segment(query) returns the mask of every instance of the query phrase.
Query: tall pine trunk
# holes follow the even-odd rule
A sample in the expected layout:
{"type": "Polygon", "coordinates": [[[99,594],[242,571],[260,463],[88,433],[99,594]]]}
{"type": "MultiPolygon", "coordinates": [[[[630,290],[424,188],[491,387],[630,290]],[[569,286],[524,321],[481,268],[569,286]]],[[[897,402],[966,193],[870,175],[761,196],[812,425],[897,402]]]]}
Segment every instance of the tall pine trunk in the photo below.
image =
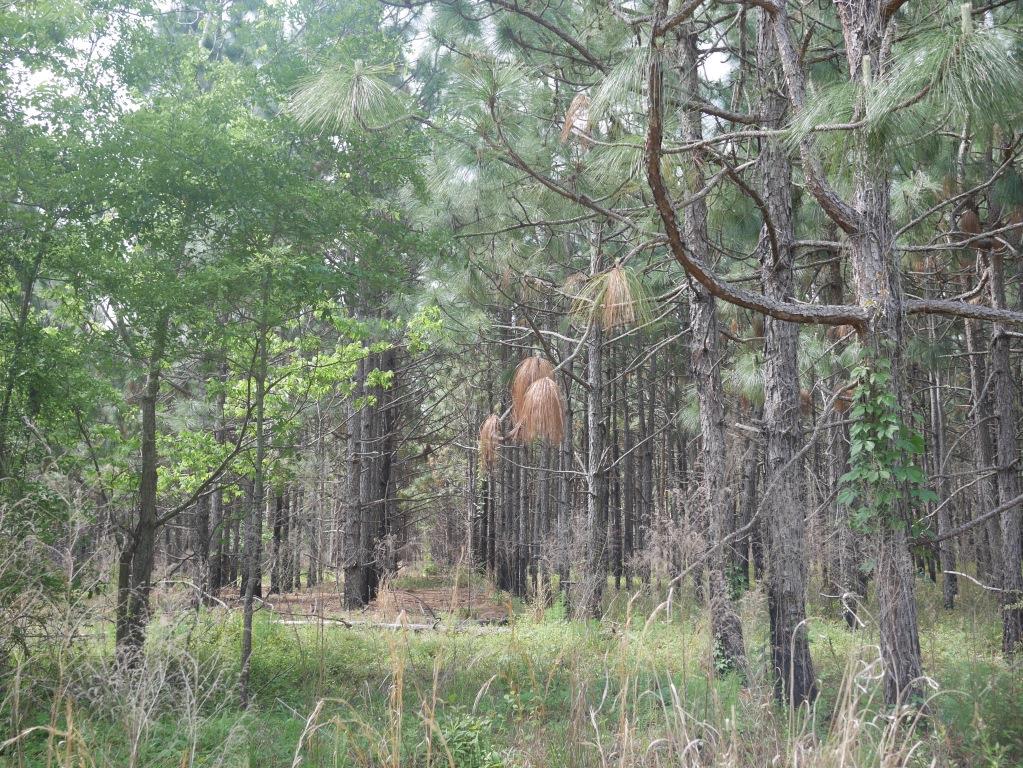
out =
{"type": "MultiPolygon", "coordinates": [[[[766,490],[762,505],[768,564],[767,592],[770,617],[771,651],[777,697],[796,704],[812,700],[816,694],[816,681],[807,637],[805,599],[807,576],[804,506],[799,479],[801,470],[796,458],[802,443],[799,423],[801,402],[797,354],[799,327],[770,316],[765,318],[764,366],[766,453],[766,490]]],[[[773,242],[767,229],[762,232],[759,252],[764,295],[788,303],[794,299],[794,223],[791,170],[788,154],[779,141],[768,139],[762,147],[762,194],[774,227],[773,242]]],[[[758,69],[762,93],[761,109],[769,127],[781,128],[786,102],[781,93],[781,77],[772,40],[771,19],[762,12],[758,43],[758,69]]]]}
{"type": "MultiPolygon", "coordinates": [[[[1016,436],[1016,422],[1013,405],[1013,379],[1010,358],[1010,338],[1003,325],[995,324],[993,331],[991,362],[997,429],[996,434],[998,499],[999,505],[1005,505],[1019,495],[1020,456],[1016,436]]],[[[1002,643],[1005,656],[1010,659],[1018,652],[1023,641],[1023,526],[1023,511],[1018,504],[1006,510],[1001,515],[1001,557],[1002,573],[1001,586],[1003,629],[1002,643]]],[[[993,251],[990,260],[991,305],[1000,309],[1006,308],[1006,297],[1002,251],[993,251]]]]}
{"type": "MultiPolygon", "coordinates": [[[[722,542],[731,531],[732,516],[727,494],[726,436],[718,324],[715,299],[703,286],[693,285],[689,292],[692,320],[691,347],[692,364],[698,395],[703,458],[702,503],[707,516],[708,543],[706,564],[708,597],[716,655],[729,667],[744,669],[746,664],[742,627],[729,593],[725,572],[725,548],[722,542]]],[[[709,243],[707,231],[707,210],[705,198],[697,197],[683,213],[683,233],[695,256],[705,263],[709,263],[709,243]]],[[[696,33],[687,28],[680,34],[679,47],[680,76],[685,89],[694,94],[699,92],[697,45],[696,33]]],[[[700,110],[690,108],[682,111],[683,139],[694,142],[702,138],[700,110]]],[[[702,174],[697,163],[691,171],[691,190],[696,191],[703,187],[702,174]]]]}
{"type": "Polygon", "coordinates": [[[586,343],[587,355],[586,433],[587,440],[586,505],[586,532],[587,538],[585,572],[581,575],[578,596],[574,601],[576,612],[582,616],[598,617],[606,578],[605,571],[605,554],[607,529],[606,508],[606,475],[604,467],[603,380],[602,351],[603,339],[602,330],[595,319],[586,343]]]}

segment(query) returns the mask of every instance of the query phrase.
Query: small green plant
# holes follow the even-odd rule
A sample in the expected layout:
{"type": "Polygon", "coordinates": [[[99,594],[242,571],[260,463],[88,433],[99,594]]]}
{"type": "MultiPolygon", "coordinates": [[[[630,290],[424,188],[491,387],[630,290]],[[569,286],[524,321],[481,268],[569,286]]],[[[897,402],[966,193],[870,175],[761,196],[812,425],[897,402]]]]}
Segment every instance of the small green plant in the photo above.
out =
{"type": "Polygon", "coordinates": [[[726,567],[726,580],[730,598],[737,601],[747,589],[747,574],[742,565],[734,563],[726,567]]]}
{"type": "Polygon", "coordinates": [[[849,506],[851,523],[856,530],[866,533],[877,530],[880,525],[908,526],[908,521],[897,514],[899,501],[905,497],[912,504],[921,504],[937,500],[936,494],[926,486],[926,476],[913,459],[924,452],[924,438],[901,421],[897,397],[892,388],[891,361],[883,357],[875,357],[869,366],[865,361],[853,370],[856,385],[853,406],[849,413],[853,421],[850,431],[850,469],[840,480],[842,488],[838,498],[839,503],[849,506]]]}
{"type": "Polygon", "coordinates": [[[441,731],[447,751],[450,755],[450,759],[455,768],[505,768],[506,764],[502,757],[491,745],[490,736],[494,729],[495,724],[492,718],[468,713],[462,713],[441,724],[441,731]]]}
{"type": "Polygon", "coordinates": [[[719,640],[715,639],[713,649],[713,660],[714,668],[717,674],[722,675],[735,671],[735,666],[733,660],[726,654],[723,646],[719,640]]]}
{"type": "Polygon", "coordinates": [[[543,703],[537,693],[528,689],[521,689],[516,686],[504,694],[502,698],[505,706],[515,719],[521,722],[530,717],[534,710],[541,706],[543,703]]]}

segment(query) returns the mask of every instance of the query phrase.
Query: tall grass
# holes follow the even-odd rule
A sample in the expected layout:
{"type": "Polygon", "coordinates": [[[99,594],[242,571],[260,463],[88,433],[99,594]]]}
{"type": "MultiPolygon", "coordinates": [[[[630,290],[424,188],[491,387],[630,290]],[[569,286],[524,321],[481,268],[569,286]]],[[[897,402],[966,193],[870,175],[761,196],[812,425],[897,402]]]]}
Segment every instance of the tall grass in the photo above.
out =
{"type": "Polygon", "coordinates": [[[603,623],[566,621],[560,605],[524,611],[508,627],[468,627],[453,620],[430,632],[281,624],[267,609],[257,614],[252,674],[255,707],[243,714],[234,701],[240,621],[228,611],[183,612],[153,627],[144,666],[130,675],[114,668],[106,624],[57,652],[51,642],[16,657],[16,685],[6,688],[0,765],[25,766],[427,766],[439,768],[705,766],[880,767],[897,766],[1017,766],[1023,763],[1023,687],[1018,674],[999,661],[997,615],[984,596],[964,591],[961,609],[952,615],[926,609],[941,596],[922,587],[923,645],[933,693],[926,709],[888,710],[883,706],[876,639],[869,630],[852,633],[823,605],[810,622],[811,645],[821,674],[821,696],[812,708],[790,711],[774,703],[769,678],[764,596],[756,589],[741,599],[753,670],[745,681],[715,669],[706,610],[694,603],[643,589],[612,596],[603,623]]]}

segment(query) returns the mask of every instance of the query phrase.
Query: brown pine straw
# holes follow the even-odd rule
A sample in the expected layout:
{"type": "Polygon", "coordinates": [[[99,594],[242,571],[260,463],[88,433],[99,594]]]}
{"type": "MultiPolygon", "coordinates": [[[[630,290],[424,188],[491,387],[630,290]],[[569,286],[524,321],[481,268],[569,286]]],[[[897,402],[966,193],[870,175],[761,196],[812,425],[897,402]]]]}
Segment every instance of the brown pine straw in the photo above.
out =
{"type": "Polygon", "coordinates": [[[553,372],[553,365],[543,357],[533,355],[523,359],[516,368],[511,387],[513,421],[516,425],[522,420],[523,406],[526,393],[530,386],[538,380],[552,376],[553,372]]]}
{"type": "Polygon", "coordinates": [[[506,266],[502,273],[500,281],[500,289],[502,293],[507,296],[511,293],[513,283],[516,279],[510,266],[506,266]]]}
{"type": "Polygon", "coordinates": [[[577,134],[584,143],[589,143],[589,118],[590,98],[584,93],[578,93],[573,99],[566,113],[563,128],[561,134],[561,141],[566,143],[573,134],[577,134]],[[581,127],[576,124],[581,123],[581,127]]]}
{"type": "Polygon", "coordinates": [[[621,264],[617,264],[608,271],[605,280],[605,284],[600,309],[601,323],[604,328],[611,328],[634,324],[636,320],[635,303],[626,273],[621,264]]]}
{"type": "Polygon", "coordinates": [[[480,462],[484,469],[491,470],[495,465],[499,447],[501,442],[501,428],[500,419],[496,414],[492,414],[482,423],[479,434],[479,444],[480,462]]]}
{"type": "Polygon", "coordinates": [[[637,319],[645,315],[644,305],[637,295],[627,270],[620,264],[616,264],[605,272],[593,276],[576,298],[573,309],[575,315],[586,316],[592,315],[594,322],[607,329],[636,324],[637,319]]]}
{"type": "Polygon", "coordinates": [[[812,414],[814,402],[812,392],[806,389],[801,389],[800,394],[801,411],[804,415],[808,415],[812,414]]]}
{"type": "Polygon", "coordinates": [[[529,441],[540,438],[552,443],[561,442],[564,428],[563,407],[560,390],[556,382],[550,378],[541,378],[530,385],[525,395],[521,411],[522,415],[521,424],[524,440],[529,441]]]}

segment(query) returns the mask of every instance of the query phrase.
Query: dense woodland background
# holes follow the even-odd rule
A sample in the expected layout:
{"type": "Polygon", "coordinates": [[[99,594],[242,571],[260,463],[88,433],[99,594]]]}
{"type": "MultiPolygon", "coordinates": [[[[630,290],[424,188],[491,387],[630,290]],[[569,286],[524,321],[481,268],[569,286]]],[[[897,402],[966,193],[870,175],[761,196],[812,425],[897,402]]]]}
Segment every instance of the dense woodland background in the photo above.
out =
{"type": "Polygon", "coordinates": [[[714,0],[434,0],[396,3],[365,0],[29,0],[0,7],[0,757],[2,765],[878,765],[1019,765],[1023,758],[1023,464],[1023,36],[1018,2],[714,0]]]}

